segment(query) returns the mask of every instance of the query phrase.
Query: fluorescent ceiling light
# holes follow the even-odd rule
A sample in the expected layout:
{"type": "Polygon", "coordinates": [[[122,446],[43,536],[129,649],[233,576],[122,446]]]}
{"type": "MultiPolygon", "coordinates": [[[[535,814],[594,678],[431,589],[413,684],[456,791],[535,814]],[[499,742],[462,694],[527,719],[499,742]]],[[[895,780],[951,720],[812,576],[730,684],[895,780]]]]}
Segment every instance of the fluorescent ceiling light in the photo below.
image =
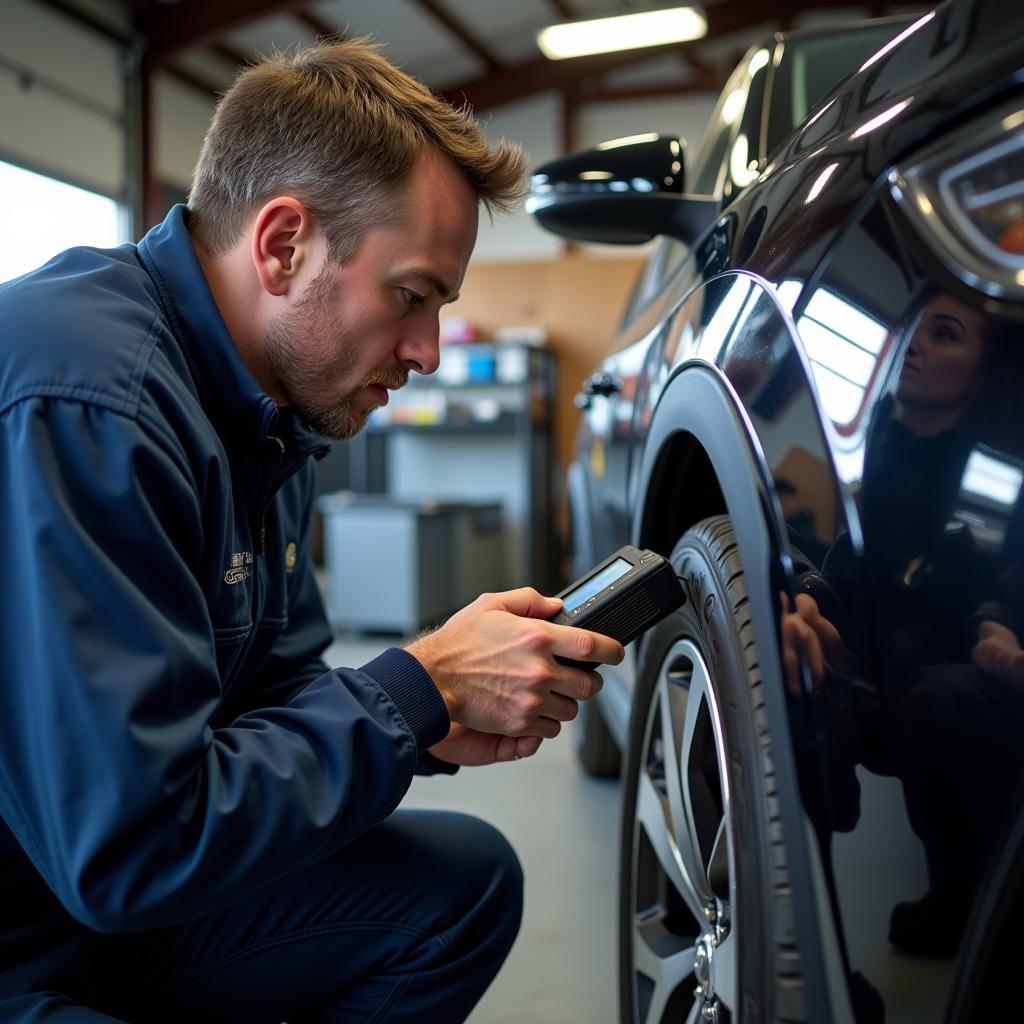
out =
{"type": "Polygon", "coordinates": [[[538,44],[544,55],[550,59],[561,59],[693,40],[703,37],[707,31],[707,23],[703,12],[697,8],[688,6],[671,8],[555,25],[543,30],[538,36],[538,44]]]}

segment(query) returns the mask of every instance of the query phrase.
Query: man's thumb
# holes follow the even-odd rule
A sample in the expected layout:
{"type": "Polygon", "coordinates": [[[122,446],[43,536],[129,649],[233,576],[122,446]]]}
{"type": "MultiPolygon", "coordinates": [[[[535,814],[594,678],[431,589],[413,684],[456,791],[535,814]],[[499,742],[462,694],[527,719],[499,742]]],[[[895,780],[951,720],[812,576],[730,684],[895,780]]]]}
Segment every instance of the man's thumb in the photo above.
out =
{"type": "Polygon", "coordinates": [[[561,598],[545,597],[533,588],[526,587],[502,593],[497,595],[499,606],[504,610],[513,614],[525,617],[548,619],[558,613],[562,606],[561,598]]]}

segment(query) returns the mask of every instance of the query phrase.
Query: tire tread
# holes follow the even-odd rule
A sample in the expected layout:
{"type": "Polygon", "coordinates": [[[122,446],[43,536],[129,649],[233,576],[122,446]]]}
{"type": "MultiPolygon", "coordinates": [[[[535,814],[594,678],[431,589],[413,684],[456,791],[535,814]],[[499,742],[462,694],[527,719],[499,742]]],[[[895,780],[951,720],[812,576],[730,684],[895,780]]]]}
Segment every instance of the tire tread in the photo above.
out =
{"type": "Polygon", "coordinates": [[[772,912],[774,936],[775,1009],[774,1020],[780,1024],[797,1024],[806,1020],[800,956],[796,940],[792,902],[792,892],[779,812],[775,773],[771,765],[771,740],[763,696],[763,687],[756,655],[752,618],[747,616],[740,620],[737,613],[749,604],[743,568],[739,560],[738,544],[734,541],[731,522],[727,516],[715,516],[699,523],[689,531],[693,539],[704,546],[711,562],[717,567],[720,581],[729,596],[734,621],[744,658],[757,739],[766,761],[763,772],[763,795],[768,813],[773,886],[772,912]]]}

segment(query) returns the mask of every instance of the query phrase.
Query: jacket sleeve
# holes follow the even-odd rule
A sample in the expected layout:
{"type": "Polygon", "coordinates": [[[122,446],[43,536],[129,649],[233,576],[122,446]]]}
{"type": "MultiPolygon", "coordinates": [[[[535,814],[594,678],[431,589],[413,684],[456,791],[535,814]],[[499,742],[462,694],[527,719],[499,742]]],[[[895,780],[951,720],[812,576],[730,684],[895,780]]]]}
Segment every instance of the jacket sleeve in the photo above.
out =
{"type": "Polygon", "coordinates": [[[153,928],[210,912],[329,853],[389,815],[407,788],[420,752],[445,735],[449,724],[440,695],[417,661],[404,651],[390,651],[361,671],[338,670],[315,677],[279,706],[249,711],[220,728],[210,726],[222,698],[209,612],[195,573],[203,536],[202,508],[189,464],[174,440],[116,410],[67,399],[27,397],[0,416],[0,525],[8,546],[0,571],[8,604],[0,632],[0,813],[45,880],[72,915],[99,932],[153,928]]]}

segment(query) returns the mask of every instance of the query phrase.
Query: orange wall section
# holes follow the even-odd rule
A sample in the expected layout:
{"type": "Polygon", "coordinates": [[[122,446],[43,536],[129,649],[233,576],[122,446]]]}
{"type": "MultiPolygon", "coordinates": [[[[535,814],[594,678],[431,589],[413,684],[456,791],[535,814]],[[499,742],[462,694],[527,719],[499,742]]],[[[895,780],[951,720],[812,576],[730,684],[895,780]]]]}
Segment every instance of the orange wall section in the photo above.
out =
{"type": "Polygon", "coordinates": [[[555,404],[555,458],[563,471],[570,461],[580,414],[572,402],[583,380],[595,370],[603,356],[610,351],[613,336],[644,261],[640,257],[595,259],[573,253],[560,260],[470,264],[458,301],[446,309],[445,315],[469,319],[477,326],[485,340],[500,328],[530,325],[545,328],[558,365],[555,404]]]}

